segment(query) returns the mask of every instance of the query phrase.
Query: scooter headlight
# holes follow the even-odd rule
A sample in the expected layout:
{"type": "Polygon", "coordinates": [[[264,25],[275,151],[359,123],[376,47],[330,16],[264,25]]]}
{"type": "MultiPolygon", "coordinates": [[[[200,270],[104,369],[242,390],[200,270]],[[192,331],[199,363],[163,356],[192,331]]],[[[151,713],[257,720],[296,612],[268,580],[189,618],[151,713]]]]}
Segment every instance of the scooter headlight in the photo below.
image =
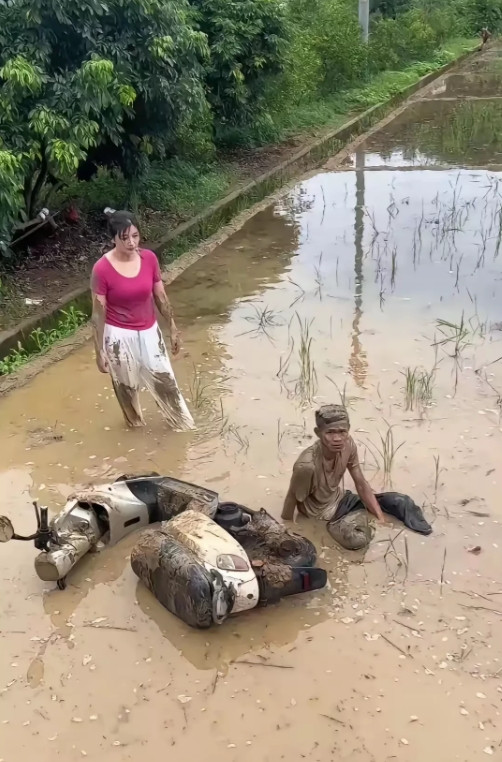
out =
{"type": "Polygon", "coordinates": [[[217,565],[218,569],[228,571],[249,571],[249,565],[247,561],[241,557],[235,555],[229,554],[222,554],[217,557],[217,565]]]}

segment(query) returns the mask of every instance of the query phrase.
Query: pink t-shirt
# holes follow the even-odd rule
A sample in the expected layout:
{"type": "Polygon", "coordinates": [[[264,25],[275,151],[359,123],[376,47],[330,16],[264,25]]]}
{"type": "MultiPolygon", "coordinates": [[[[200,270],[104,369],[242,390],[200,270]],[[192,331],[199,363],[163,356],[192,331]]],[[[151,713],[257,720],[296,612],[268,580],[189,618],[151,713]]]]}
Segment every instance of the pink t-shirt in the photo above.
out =
{"type": "Polygon", "coordinates": [[[156,255],[151,250],[140,250],[141,264],[139,274],[132,278],[121,275],[113,266],[106,256],[102,256],[95,264],[92,271],[91,284],[92,293],[106,297],[106,323],[112,326],[139,331],[151,328],[156,319],[153,296],[153,285],[161,280],[160,268],[156,255]]]}

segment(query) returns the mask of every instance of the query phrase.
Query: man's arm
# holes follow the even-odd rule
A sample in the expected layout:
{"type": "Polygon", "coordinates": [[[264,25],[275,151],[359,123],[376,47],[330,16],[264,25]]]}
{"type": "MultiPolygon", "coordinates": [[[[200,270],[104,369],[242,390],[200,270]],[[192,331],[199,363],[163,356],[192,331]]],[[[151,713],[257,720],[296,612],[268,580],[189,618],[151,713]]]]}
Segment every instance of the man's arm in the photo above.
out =
{"type": "Polygon", "coordinates": [[[285,499],[281,517],[285,520],[293,520],[298,503],[302,503],[310,493],[313,473],[312,469],[302,463],[294,466],[289,488],[285,499]]]}
{"type": "Polygon", "coordinates": [[[154,284],[153,290],[154,300],[160,314],[164,317],[168,324],[172,351],[175,355],[179,352],[180,346],[179,332],[178,331],[175,322],[171,304],[165,290],[164,283],[160,280],[154,284]]]}
{"type": "Polygon", "coordinates": [[[384,516],[373,491],[363,474],[359,464],[352,466],[348,464],[348,470],[353,480],[357,492],[366,509],[380,521],[384,522],[384,516]]]}
{"type": "Polygon", "coordinates": [[[292,491],[290,486],[285,499],[281,516],[285,520],[294,520],[295,510],[297,505],[297,501],[293,491],[292,491]]]}

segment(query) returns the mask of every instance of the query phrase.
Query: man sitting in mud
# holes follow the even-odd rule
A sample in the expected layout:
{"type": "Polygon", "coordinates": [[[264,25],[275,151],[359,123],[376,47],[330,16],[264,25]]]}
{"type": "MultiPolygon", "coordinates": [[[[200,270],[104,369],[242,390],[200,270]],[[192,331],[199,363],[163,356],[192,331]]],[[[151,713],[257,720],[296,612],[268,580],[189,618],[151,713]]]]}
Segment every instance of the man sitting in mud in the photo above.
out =
{"type": "Polygon", "coordinates": [[[411,530],[427,535],[433,530],[425,519],[421,510],[410,497],[394,492],[375,494],[363,475],[358,458],[357,447],[350,435],[350,424],[347,409],[340,405],[329,404],[321,407],[316,413],[316,433],[318,440],[301,454],[294,465],[292,477],[282,513],[282,519],[292,520],[296,509],[305,516],[325,520],[328,524],[328,530],[334,539],[346,548],[354,550],[365,547],[371,541],[372,533],[366,510],[380,522],[384,522],[384,513],[388,513],[402,521],[411,530]],[[343,489],[341,485],[344,475],[347,470],[353,479],[357,495],[343,489]]]}

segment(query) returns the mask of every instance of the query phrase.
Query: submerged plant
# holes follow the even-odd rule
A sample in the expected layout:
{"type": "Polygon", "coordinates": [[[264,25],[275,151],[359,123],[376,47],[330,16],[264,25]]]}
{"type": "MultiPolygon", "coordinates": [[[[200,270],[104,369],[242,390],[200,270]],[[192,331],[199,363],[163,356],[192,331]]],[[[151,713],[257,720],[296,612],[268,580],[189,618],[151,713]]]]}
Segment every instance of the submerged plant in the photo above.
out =
{"type": "Polygon", "coordinates": [[[413,410],[417,408],[420,410],[428,406],[432,401],[435,376],[435,366],[430,372],[414,367],[415,368],[408,367],[403,373],[405,379],[404,394],[405,396],[406,410],[413,410]]]}
{"type": "Polygon", "coordinates": [[[194,365],[193,368],[193,374],[189,382],[189,388],[190,400],[194,409],[198,411],[202,411],[207,409],[210,406],[211,400],[209,393],[210,388],[212,385],[212,380],[207,380],[205,374],[194,365]]]}
{"type": "Polygon", "coordinates": [[[321,253],[319,257],[318,264],[314,265],[315,279],[316,287],[315,292],[316,296],[318,296],[320,301],[322,301],[324,280],[321,269],[322,261],[323,254],[321,253]]]}
{"type": "Polygon", "coordinates": [[[298,351],[298,360],[300,372],[299,377],[295,385],[295,393],[300,399],[302,404],[307,405],[311,403],[317,391],[317,374],[314,361],[312,357],[312,345],[313,339],[311,335],[311,331],[313,320],[302,320],[297,312],[296,314],[300,330],[300,337],[298,351]]]}
{"type": "Polygon", "coordinates": [[[264,307],[259,307],[255,304],[253,304],[254,314],[245,317],[246,321],[254,324],[255,327],[241,335],[252,333],[256,335],[261,333],[266,335],[270,340],[269,330],[276,326],[281,325],[281,321],[273,310],[266,306],[264,307]]]}
{"type": "Polygon", "coordinates": [[[238,452],[244,451],[245,454],[248,450],[250,445],[249,439],[246,435],[241,432],[241,428],[235,424],[231,424],[226,428],[226,433],[227,437],[234,441],[238,448],[238,452]]]}
{"type": "Polygon", "coordinates": [[[436,344],[444,348],[448,347],[451,351],[450,356],[458,361],[464,349],[471,344],[471,331],[464,317],[464,312],[462,312],[461,319],[458,324],[442,319],[436,319],[436,325],[437,329],[443,338],[439,339],[436,344]]]}
{"type": "Polygon", "coordinates": [[[437,497],[439,485],[439,480],[440,474],[442,470],[440,466],[440,454],[433,456],[435,468],[434,491],[434,504],[437,504],[437,497]]]}
{"type": "Polygon", "coordinates": [[[392,470],[395,456],[400,448],[404,445],[404,441],[397,445],[395,444],[393,430],[394,427],[385,421],[387,428],[384,434],[379,433],[380,444],[372,444],[380,459],[380,466],[384,476],[384,486],[392,484],[392,470]]]}
{"type": "Polygon", "coordinates": [[[340,398],[340,404],[347,408],[350,404],[350,399],[347,394],[347,386],[346,381],[341,390],[338,385],[333,379],[328,376],[325,377],[335,386],[340,398]]]}

